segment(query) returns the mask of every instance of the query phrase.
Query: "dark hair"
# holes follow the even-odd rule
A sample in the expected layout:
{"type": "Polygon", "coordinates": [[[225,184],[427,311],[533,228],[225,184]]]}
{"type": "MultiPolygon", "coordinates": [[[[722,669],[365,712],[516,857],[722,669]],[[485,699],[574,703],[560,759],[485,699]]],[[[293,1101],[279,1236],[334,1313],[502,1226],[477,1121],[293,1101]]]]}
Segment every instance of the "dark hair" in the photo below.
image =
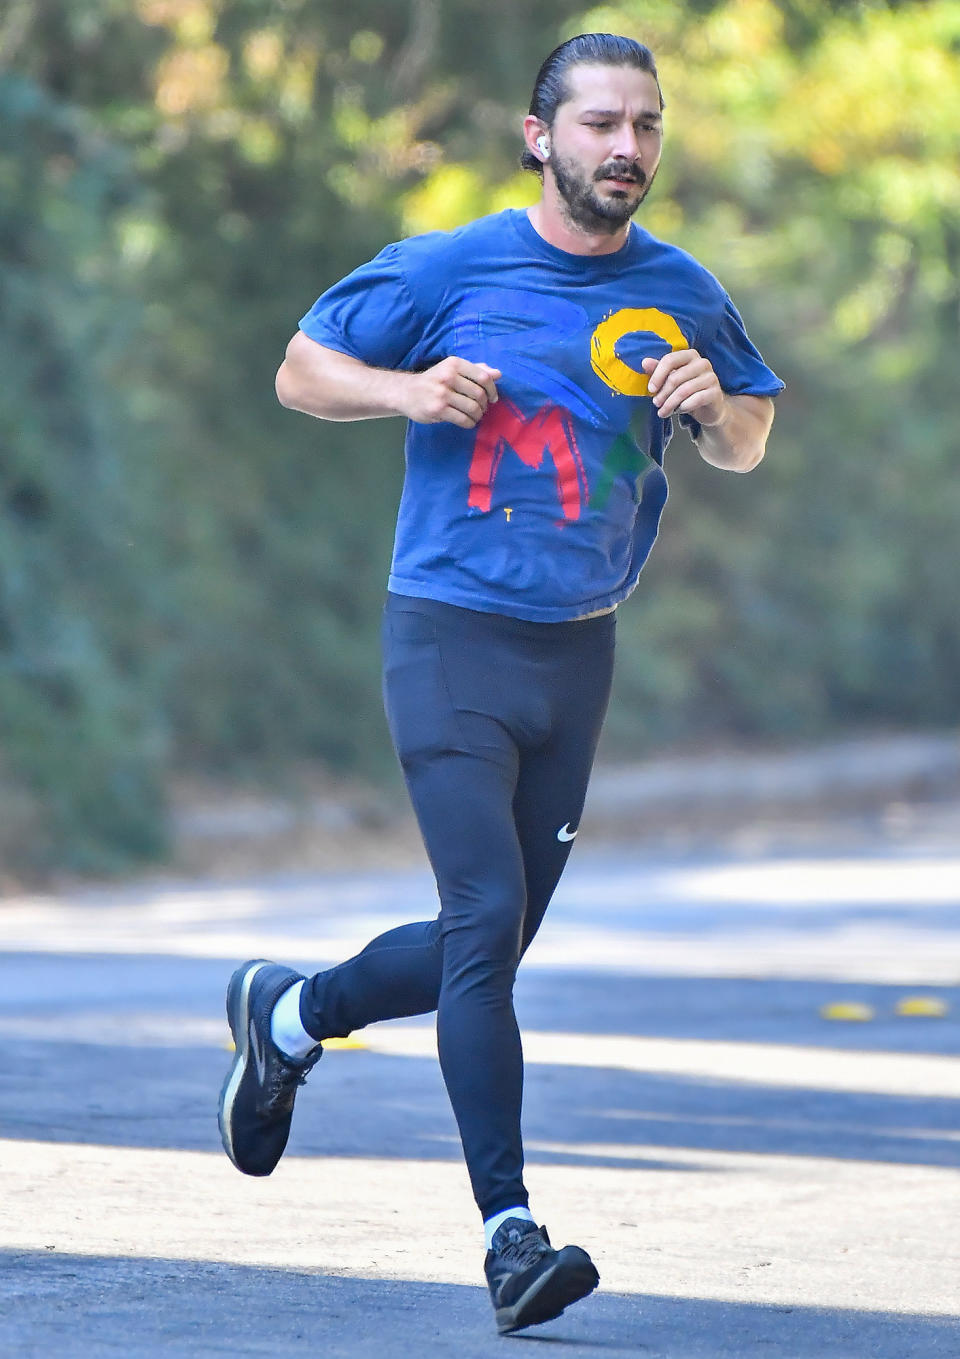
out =
{"type": "MultiPolygon", "coordinates": [[[[541,119],[547,127],[551,128],[558,109],[569,97],[566,75],[571,66],[587,64],[635,67],[652,75],[657,84],[661,111],[664,105],[654,58],[649,48],[635,40],[624,36],[604,33],[589,33],[576,36],[559,45],[544,61],[537,75],[528,113],[541,119]]],[[[521,156],[521,167],[542,174],[542,164],[526,147],[521,156]]]]}

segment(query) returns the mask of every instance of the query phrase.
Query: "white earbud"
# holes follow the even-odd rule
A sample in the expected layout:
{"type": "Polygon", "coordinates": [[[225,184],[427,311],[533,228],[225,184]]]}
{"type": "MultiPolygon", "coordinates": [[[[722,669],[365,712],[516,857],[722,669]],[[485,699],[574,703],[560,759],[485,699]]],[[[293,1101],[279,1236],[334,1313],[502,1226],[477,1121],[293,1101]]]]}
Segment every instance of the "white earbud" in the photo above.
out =
{"type": "Polygon", "coordinates": [[[540,136],[536,141],[536,145],[538,149],[543,155],[545,159],[549,159],[549,144],[547,136],[540,136]]]}

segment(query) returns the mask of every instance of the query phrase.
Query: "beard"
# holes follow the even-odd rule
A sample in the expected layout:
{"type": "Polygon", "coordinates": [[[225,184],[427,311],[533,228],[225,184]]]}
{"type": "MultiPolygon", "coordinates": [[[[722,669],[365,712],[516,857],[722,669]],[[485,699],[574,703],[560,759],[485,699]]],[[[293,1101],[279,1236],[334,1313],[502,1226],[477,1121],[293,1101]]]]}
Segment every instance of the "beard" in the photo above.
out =
{"type": "Polygon", "coordinates": [[[571,224],[591,234],[616,234],[632,217],[649,191],[656,173],[648,177],[639,165],[622,162],[609,162],[600,167],[590,179],[586,178],[574,161],[561,159],[554,154],[550,163],[558,191],[571,224]],[[635,195],[623,190],[617,190],[609,196],[601,197],[595,186],[605,180],[620,177],[633,180],[640,192],[635,195]]]}

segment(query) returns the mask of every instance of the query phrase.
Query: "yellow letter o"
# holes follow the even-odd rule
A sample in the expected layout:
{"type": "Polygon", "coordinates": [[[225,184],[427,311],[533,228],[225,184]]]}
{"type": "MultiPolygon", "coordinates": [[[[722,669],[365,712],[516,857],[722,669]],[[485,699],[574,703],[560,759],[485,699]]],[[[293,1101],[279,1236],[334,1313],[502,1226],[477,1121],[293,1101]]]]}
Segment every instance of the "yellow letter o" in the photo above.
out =
{"type": "Polygon", "coordinates": [[[669,344],[672,351],[689,348],[689,342],[672,316],[655,308],[627,308],[616,311],[606,318],[596,327],[591,340],[591,361],[594,371],[611,389],[620,394],[632,396],[646,396],[648,392],[648,375],[633,368],[616,354],[616,344],[627,335],[636,332],[652,332],[669,344]]]}

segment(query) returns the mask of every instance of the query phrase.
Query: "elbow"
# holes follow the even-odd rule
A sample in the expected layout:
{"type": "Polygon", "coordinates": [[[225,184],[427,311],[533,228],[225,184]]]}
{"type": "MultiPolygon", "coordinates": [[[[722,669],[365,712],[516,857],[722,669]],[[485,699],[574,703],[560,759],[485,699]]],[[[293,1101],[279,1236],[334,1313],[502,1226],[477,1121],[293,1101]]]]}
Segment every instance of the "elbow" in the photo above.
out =
{"type": "Polygon", "coordinates": [[[765,456],[768,437],[772,428],[774,412],[773,401],[769,398],[758,398],[744,395],[738,402],[742,415],[739,456],[734,470],[746,473],[755,469],[761,462],[765,456]]]}
{"type": "Polygon", "coordinates": [[[758,418],[744,432],[744,437],[739,451],[740,456],[733,470],[745,473],[754,470],[764,458],[773,418],[772,402],[767,401],[764,406],[758,413],[758,418]]]}
{"type": "Polygon", "coordinates": [[[275,384],[275,391],[279,404],[287,409],[295,409],[295,403],[293,392],[293,387],[286,360],[281,365],[276,375],[275,384]]]}
{"type": "Polygon", "coordinates": [[[752,471],[760,464],[764,457],[766,452],[766,444],[765,441],[751,450],[746,451],[743,461],[735,470],[745,473],[752,471]]]}
{"type": "Polygon", "coordinates": [[[754,470],[763,459],[766,451],[766,442],[764,438],[758,442],[752,438],[726,442],[719,444],[702,438],[697,440],[698,451],[705,462],[721,470],[744,474],[754,470]]]}

